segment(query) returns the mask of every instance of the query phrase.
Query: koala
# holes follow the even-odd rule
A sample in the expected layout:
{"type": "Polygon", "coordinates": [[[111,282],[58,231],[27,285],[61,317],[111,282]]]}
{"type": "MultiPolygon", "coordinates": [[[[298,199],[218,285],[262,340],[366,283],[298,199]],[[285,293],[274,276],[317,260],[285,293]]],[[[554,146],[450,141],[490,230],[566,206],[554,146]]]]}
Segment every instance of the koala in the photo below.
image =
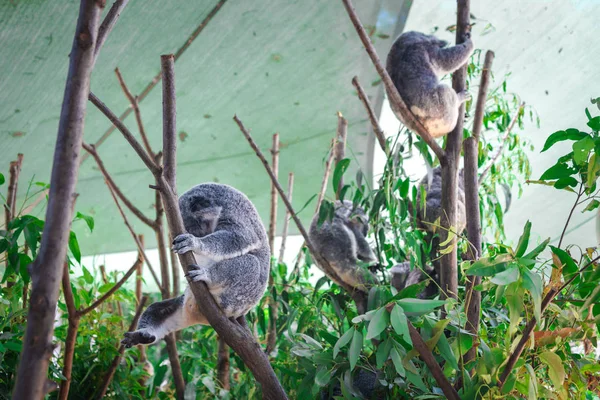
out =
{"type": "Polygon", "coordinates": [[[314,216],[309,231],[309,238],[321,256],[327,260],[338,276],[344,282],[339,282],[331,277],[337,283],[344,283],[364,292],[368,292],[369,287],[377,283],[377,279],[374,274],[358,265],[358,260],[369,262],[375,261],[376,257],[365,238],[368,231],[368,220],[363,209],[359,207],[354,208],[352,201],[336,201],[334,205],[334,215],[332,219],[324,221],[321,226],[318,226],[318,214],[314,216]]]}
{"type": "MultiPolygon", "coordinates": [[[[411,271],[410,266],[410,262],[406,261],[395,265],[389,269],[389,273],[391,284],[397,291],[400,291],[407,287],[418,283],[428,278],[428,275],[435,280],[437,277],[435,269],[430,266],[425,266],[424,271],[415,266],[411,271]]],[[[437,293],[437,287],[430,282],[422,292],[418,293],[416,297],[420,299],[425,299],[431,297],[437,293]]]]}
{"type": "MultiPolygon", "coordinates": [[[[180,196],[179,205],[186,233],[177,236],[173,242],[173,251],[179,254],[194,251],[197,264],[190,267],[187,277],[193,282],[204,281],[207,285],[210,292],[227,317],[236,318],[243,316],[259,302],[266,288],[270,266],[270,251],[265,228],[254,205],[244,194],[230,186],[214,183],[206,183],[195,186],[180,196]]],[[[125,334],[122,343],[127,347],[139,344],[154,344],[169,334],[192,325],[200,324],[209,325],[206,317],[200,313],[193,295],[188,286],[182,296],[151,304],[142,315],[136,331],[125,334]]]]}
{"type": "MultiPolygon", "coordinates": [[[[357,370],[352,378],[352,388],[357,396],[359,395],[365,399],[380,399],[385,398],[385,387],[378,381],[384,378],[384,374],[380,371],[373,371],[360,368],[357,370]]],[[[342,397],[341,385],[337,381],[330,390],[323,390],[320,394],[320,400],[331,400],[342,397]]]]}
{"type": "MultiPolygon", "coordinates": [[[[473,43],[469,37],[464,43],[455,46],[447,47],[448,43],[433,36],[411,31],[402,34],[396,39],[388,55],[386,68],[400,95],[412,113],[434,138],[443,137],[453,130],[457,123],[459,106],[471,98],[467,91],[456,93],[451,87],[440,83],[440,78],[446,74],[454,72],[466,63],[473,52],[473,43]]],[[[400,110],[392,104],[392,108],[397,117],[411,130],[416,130],[414,126],[410,124],[400,110]]]]}
{"type": "MultiPolygon", "coordinates": [[[[434,233],[438,227],[434,225],[441,215],[442,209],[442,184],[441,167],[436,167],[422,179],[419,185],[417,196],[417,221],[419,226],[429,232],[434,233]],[[424,186],[426,195],[425,207],[422,207],[421,190],[424,186]]],[[[462,233],[466,227],[465,193],[464,190],[464,171],[462,168],[459,172],[458,182],[457,215],[457,234],[462,233]]]]}

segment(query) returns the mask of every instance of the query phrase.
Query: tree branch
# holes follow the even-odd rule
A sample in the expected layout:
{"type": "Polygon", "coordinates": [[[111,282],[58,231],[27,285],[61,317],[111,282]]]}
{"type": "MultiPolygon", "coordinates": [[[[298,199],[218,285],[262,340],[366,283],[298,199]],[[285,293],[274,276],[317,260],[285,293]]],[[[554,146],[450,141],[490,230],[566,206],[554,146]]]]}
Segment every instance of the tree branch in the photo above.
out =
{"type": "MultiPolygon", "coordinates": [[[[266,353],[270,354],[276,349],[277,333],[278,304],[274,296],[274,280],[273,276],[274,272],[274,260],[277,213],[278,198],[277,191],[273,183],[271,185],[271,198],[270,219],[268,235],[269,243],[271,251],[270,268],[269,280],[267,289],[268,293],[268,302],[269,316],[267,338],[266,353]]],[[[279,133],[274,133],[272,139],[272,147],[271,151],[272,159],[272,169],[276,177],[278,176],[279,162],[279,133]]],[[[225,362],[219,364],[224,366],[225,362]]]]}
{"type": "Polygon", "coordinates": [[[106,169],[103,162],[99,156],[94,145],[83,142],[82,146],[95,160],[103,176],[118,197],[133,214],[137,217],[145,224],[154,229],[156,228],[156,222],[145,216],[143,212],[132,203],[124,194],[114,181],[106,169]]]}
{"type": "MultiPolygon", "coordinates": [[[[94,64],[100,51],[109,34],[114,27],[122,11],[127,4],[129,0],[115,0],[115,1],[109,10],[105,18],[102,22],[98,30],[98,35],[94,52],[94,64]]],[[[100,0],[103,9],[106,0],[100,0]]]]}
{"type": "MultiPolygon", "coordinates": [[[[348,124],[346,119],[342,115],[339,111],[337,114],[338,120],[336,135],[336,140],[333,148],[334,158],[334,164],[337,168],[338,163],[345,158],[345,150],[347,138],[347,128],[348,124]]],[[[340,200],[341,191],[344,185],[342,176],[340,180],[336,189],[336,200],[340,200]]]]}
{"type": "Polygon", "coordinates": [[[72,369],[74,352],[80,318],[75,307],[73,294],[70,282],[69,271],[69,266],[65,262],[62,280],[63,292],[68,313],[68,321],[67,334],[63,358],[63,369],[62,373],[65,379],[61,384],[58,396],[59,400],[67,400],[72,378],[72,369]]]}
{"type": "Polygon", "coordinates": [[[21,169],[23,157],[23,154],[19,153],[16,161],[11,161],[9,168],[9,182],[7,190],[7,194],[5,208],[5,220],[7,231],[8,229],[9,222],[13,220],[16,216],[16,200],[18,184],[18,180],[21,169]]]}
{"type": "Polygon", "coordinates": [[[102,1],[81,0],[81,4],[70,55],[69,70],[63,100],[54,155],[45,223],[38,255],[33,265],[31,297],[27,319],[27,326],[13,395],[13,399],[40,399],[46,394],[47,374],[52,345],[55,312],[63,269],[73,211],[67,205],[71,203],[74,194],[77,179],[87,100],[94,59],[94,49],[97,41],[100,16],[104,5],[102,1]]]}
{"type": "Polygon", "coordinates": [[[176,191],[176,161],[175,157],[176,141],[176,105],[175,86],[174,63],[174,54],[161,55],[162,82],[163,114],[163,175],[172,188],[176,191]]]}
{"type": "Polygon", "coordinates": [[[371,124],[373,132],[376,137],[379,144],[384,153],[388,156],[390,152],[387,146],[386,141],[385,134],[379,124],[378,120],[372,107],[364,90],[360,84],[357,76],[353,76],[352,83],[357,90],[359,98],[366,110],[371,124]]]}
{"type": "MultiPolygon", "coordinates": [[[[282,232],[280,251],[278,261],[278,263],[283,263],[285,252],[287,238],[288,234],[290,218],[290,214],[289,210],[286,210],[282,232]]],[[[289,172],[288,179],[288,190],[287,195],[289,200],[292,201],[294,180],[294,174],[289,172]]]]}
{"type": "Polygon", "coordinates": [[[217,380],[220,384],[222,388],[228,391],[230,390],[230,350],[224,340],[217,336],[218,346],[217,369],[217,380]]]}
{"type": "Polygon", "coordinates": [[[404,102],[386,70],[383,66],[378,56],[368,35],[359,19],[353,6],[351,0],[342,0],[348,14],[370,58],[383,82],[391,105],[395,110],[399,110],[404,117],[408,120],[407,122],[413,126],[415,131],[429,146],[439,159],[441,163],[445,157],[444,151],[421,123],[416,118],[409,109],[404,102]]]}

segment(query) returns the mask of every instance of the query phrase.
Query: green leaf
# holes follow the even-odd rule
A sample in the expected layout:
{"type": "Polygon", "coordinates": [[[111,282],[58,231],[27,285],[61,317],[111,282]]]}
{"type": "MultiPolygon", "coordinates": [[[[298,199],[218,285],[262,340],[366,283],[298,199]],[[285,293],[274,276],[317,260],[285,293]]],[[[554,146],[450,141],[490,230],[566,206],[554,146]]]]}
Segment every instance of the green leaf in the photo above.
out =
{"type": "Polygon", "coordinates": [[[378,336],[388,326],[389,322],[389,315],[385,307],[381,307],[383,308],[378,309],[373,317],[369,323],[368,328],[366,339],[369,340],[374,338],[378,336]]]}
{"type": "Polygon", "coordinates": [[[0,174],[0,185],[4,184],[5,182],[5,177],[1,172],[0,174]]]}
{"type": "Polygon", "coordinates": [[[493,284],[500,285],[507,285],[518,280],[520,276],[519,269],[516,265],[513,265],[506,270],[495,275],[490,279],[493,284]]]}
{"type": "Polygon", "coordinates": [[[296,212],[296,215],[300,214],[312,201],[313,200],[317,197],[317,194],[315,194],[311,196],[307,201],[301,208],[301,209],[296,212]]]}
{"type": "Polygon", "coordinates": [[[590,119],[587,124],[593,131],[598,132],[600,131],[600,116],[597,116],[590,119]]]}
{"type": "Polygon", "coordinates": [[[7,239],[3,238],[1,239],[0,240],[0,253],[1,253],[5,252],[8,248],[9,247],[9,243],[7,239]]]}
{"type": "Polygon", "coordinates": [[[349,355],[348,353],[351,369],[353,370],[359,358],[363,343],[363,336],[361,332],[355,329],[352,339],[349,350],[349,355]]]}
{"type": "Polygon", "coordinates": [[[572,187],[576,187],[579,183],[574,177],[565,177],[559,179],[554,183],[554,187],[557,189],[563,189],[572,187]]]}
{"type": "Polygon", "coordinates": [[[600,201],[594,199],[589,203],[583,211],[590,211],[595,209],[599,207],[600,205],[600,201]]]}
{"type": "Polygon", "coordinates": [[[591,151],[594,147],[595,143],[594,139],[590,136],[586,135],[585,137],[578,141],[573,144],[573,157],[574,161],[577,165],[581,165],[587,162],[591,151]]]}
{"type": "Polygon", "coordinates": [[[76,215],[75,220],[81,219],[84,220],[90,230],[90,232],[93,232],[94,226],[94,221],[93,217],[77,212],[76,215]]]}
{"type": "Polygon", "coordinates": [[[445,304],[447,302],[444,300],[426,300],[409,298],[397,300],[397,304],[402,307],[402,308],[406,314],[419,315],[426,314],[445,304]]]}
{"type": "Polygon", "coordinates": [[[341,160],[336,164],[332,180],[334,192],[338,193],[338,187],[343,175],[348,168],[349,165],[351,160],[347,158],[341,160]]]}
{"type": "Polygon", "coordinates": [[[596,181],[600,170],[600,154],[594,153],[592,158],[591,158],[588,166],[587,175],[587,179],[586,183],[587,187],[592,187],[596,181]]]}
{"type": "Polygon", "coordinates": [[[336,343],[333,350],[333,357],[336,358],[339,353],[340,349],[342,348],[349,343],[353,336],[355,330],[354,328],[350,328],[342,335],[336,343]]]}
{"type": "Polygon", "coordinates": [[[81,263],[81,253],[76,235],[73,231],[71,231],[69,237],[68,245],[71,252],[79,264],[81,263]]]}
{"type": "Polygon", "coordinates": [[[408,321],[403,309],[400,305],[396,304],[392,310],[390,314],[390,321],[393,328],[395,332],[403,338],[406,342],[412,346],[412,341],[410,336],[410,332],[408,326],[408,321]]]}
{"type": "Polygon", "coordinates": [[[523,256],[522,258],[529,259],[533,259],[537,258],[546,247],[550,241],[550,238],[548,238],[534,249],[530,252],[523,256]]]}
{"type": "Polygon", "coordinates": [[[558,162],[558,163],[554,165],[545,171],[540,178],[540,180],[554,180],[569,177],[577,172],[577,169],[573,168],[570,168],[567,164],[562,162],[558,162]]]}
{"type": "Polygon", "coordinates": [[[541,277],[537,274],[533,272],[526,268],[523,268],[521,272],[522,272],[523,276],[523,287],[531,292],[534,303],[534,314],[537,321],[541,321],[541,309],[542,295],[543,283],[541,277]]]}
{"type": "Polygon", "coordinates": [[[580,132],[575,129],[568,129],[565,131],[558,131],[550,135],[546,141],[541,152],[544,152],[554,145],[556,143],[560,141],[569,140],[579,140],[588,135],[584,132],[580,132]]]}
{"type": "MultiPolygon", "coordinates": [[[[578,267],[576,263],[570,255],[565,251],[559,248],[550,245],[551,250],[558,258],[562,264],[562,273],[565,280],[568,280],[572,278],[572,276],[578,272],[578,267]]],[[[574,280],[573,284],[577,285],[580,280],[579,277],[574,280]]]]}
{"type": "Polygon", "coordinates": [[[467,275],[482,276],[492,276],[496,274],[505,270],[508,263],[514,260],[513,255],[506,253],[500,254],[493,258],[482,258],[477,261],[470,266],[465,272],[467,275]]]}
{"type": "Polygon", "coordinates": [[[331,378],[332,371],[327,368],[323,366],[320,366],[317,370],[315,377],[315,383],[321,387],[322,387],[328,384],[331,378]]]}
{"type": "Polygon", "coordinates": [[[528,399],[531,400],[537,400],[538,398],[538,393],[537,378],[534,370],[530,364],[525,364],[525,366],[529,376],[528,395],[528,399]]]}
{"type": "Polygon", "coordinates": [[[331,220],[333,217],[335,211],[333,203],[329,201],[324,199],[321,204],[319,210],[319,215],[317,223],[317,226],[321,226],[326,220],[331,220]]]}
{"type": "Polygon", "coordinates": [[[545,363],[548,367],[548,373],[551,380],[554,386],[557,390],[562,388],[564,381],[566,376],[562,360],[558,355],[550,351],[540,353],[539,357],[541,361],[545,363]]]}
{"type": "Polygon", "coordinates": [[[92,284],[94,280],[93,276],[88,270],[85,266],[82,266],[83,274],[84,279],[87,284],[92,284]]]}
{"type": "Polygon", "coordinates": [[[403,377],[407,374],[406,373],[404,366],[402,365],[402,361],[399,353],[397,349],[396,348],[392,348],[390,352],[390,355],[397,373],[401,376],[403,377]]]}
{"type": "Polygon", "coordinates": [[[516,257],[521,257],[525,252],[528,246],[530,235],[532,225],[530,221],[527,221],[525,225],[523,233],[520,238],[518,243],[517,248],[515,253],[516,257]]]}
{"type": "Polygon", "coordinates": [[[426,288],[428,281],[424,280],[420,282],[406,287],[396,294],[390,301],[406,298],[416,298],[418,294],[422,292],[426,288]]]}
{"type": "Polygon", "coordinates": [[[381,369],[386,361],[388,360],[392,346],[392,340],[389,336],[384,342],[379,344],[376,353],[376,358],[377,368],[381,369]]]}

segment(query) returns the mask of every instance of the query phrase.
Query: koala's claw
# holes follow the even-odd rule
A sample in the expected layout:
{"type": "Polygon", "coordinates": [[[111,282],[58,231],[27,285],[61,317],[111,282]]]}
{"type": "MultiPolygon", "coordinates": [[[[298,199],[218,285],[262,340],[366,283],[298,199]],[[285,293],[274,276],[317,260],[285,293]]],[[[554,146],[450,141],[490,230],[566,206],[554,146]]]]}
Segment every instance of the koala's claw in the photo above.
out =
{"type": "Polygon", "coordinates": [[[135,331],[133,332],[127,332],[124,334],[125,338],[121,340],[121,344],[125,346],[126,348],[130,348],[138,344],[148,344],[153,343],[156,339],[156,337],[144,331],[135,331]]]}
{"type": "Polygon", "coordinates": [[[209,278],[207,269],[199,266],[195,264],[191,264],[188,268],[188,273],[185,274],[185,277],[189,280],[193,282],[203,281],[208,282],[209,282],[209,278]]]}
{"type": "Polygon", "coordinates": [[[186,233],[177,236],[173,241],[172,249],[175,253],[179,254],[183,254],[189,251],[193,251],[195,247],[195,237],[190,234],[186,233]]]}

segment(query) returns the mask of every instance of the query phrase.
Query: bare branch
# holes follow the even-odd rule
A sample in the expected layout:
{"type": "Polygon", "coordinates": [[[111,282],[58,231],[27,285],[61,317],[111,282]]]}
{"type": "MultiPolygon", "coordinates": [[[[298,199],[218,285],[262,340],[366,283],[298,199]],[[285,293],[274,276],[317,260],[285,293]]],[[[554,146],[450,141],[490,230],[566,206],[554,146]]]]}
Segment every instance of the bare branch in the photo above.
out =
{"type": "Polygon", "coordinates": [[[39,251],[33,266],[31,297],[27,319],[27,326],[13,395],[14,399],[41,399],[46,394],[47,376],[54,325],[54,319],[60,283],[64,268],[64,263],[73,211],[66,205],[72,202],[77,179],[90,79],[94,58],[94,48],[97,41],[99,22],[104,2],[91,0],[81,0],[80,9],[71,51],[69,69],[59,124],[50,182],[49,197],[44,228],[39,251]]]}
{"type": "MultiPolygon", "coordinates": [[[[129,0],[116,0],[113,4],[101,24],[98,31],[98,36],[95,47],[94,52],[94,64],[100,51],[109,34],[112,30],[118,19],[122,11],[127,4],[129,0]]],[[[103,8],[106,0],[100,0],[103,8]]]]}
{"type": "Polygon", "coordinates": [[[85,150],[94,158],[103,176],[118,197],[133,214],[137,217],[145,224],[154,229],[155,229],[157,223],[149,218],[127,198],[112,178],[98,154],[96,150],[95,145],[84,143],[82,145],[85,150]]]}
{"type": "MultiPolygon", "coordinates": [[[[288,233],[289,228],[290,216],[289,210],[286,210],[284,222],[283,226],[282,231],[281,243],[279,256],[278,263],[283,263],[288,233]]],[[[292,201],[294,180],[294,174],[289,172],[288,179],[288,190],[287,195],[290,202],[292,201]]]]}
{"type": "Polygon", "coordinates": [[[163,175],[172,188],[176,190],[176,161],[175,157],[176,125],[176,105],[175,86],[174,63],[174,54],[161,55],[161,64],[163,88],[162,94],[163,104],[163,175]],[[171,148],[174,151],[166,151],[171,148]]]}
{"type": "Polygon", "coordinates": [[[67,334],[63,358],[63,369],[62,373],[65,379],[61,384],[58,399],[63,400],[67,400],[72,378],[72,369],[74,352],[80,319],[75,306],[70,280],[69,271],[69,267],[67,263],[65,263],[62,281],[63,292],[68,314],[68,321],[67,334]]]}
{"type": "MultiPolygon", "coordinates": [[[[125,346],[121,344],[118,349],[118,353],[113,360],[104,378],[101,386],[96,397],[98,399],[103,399],[105,396],[109,386],[120,363],[123,354],[125,350],[125,346]]],[[[132,321],[129,327],[128,332],[132,332],[137,325],[148,297],[144,296],[141,301],[136,308],[136,312],[132,321]]]]}
{"type": "MultiPolygon", "coordinates": [[[[348,124],[346,119],[342,115],[339,111],[337,114],[338,120],[336,135],[336,140],[333,148],[334,158],[334,163],[336,168],[339,162],[345,158],[345,150],[347,138],[347,128],[348,124]]],[[[340,177],[339,183],[336,189],[336,200],[340,200],[341,191],[344,185],[343,178],[340,177]]]]}
{"type": "MultiPolygon", "coordinates": [[[[174,252],[170,251],[169,254],[170,256],[171,270],[173,282],[173,290],[172,295],[177,297],[181,293],[180,286],[179,264],[178,259],[174,252]]],[[[171,235],[169,235],[169,243],[173,243],[173,239],[171,235]]]]}
{"type": "Polygon", "coordinates": [[[5,208],[5,221],[7,229],[10,221],[17,217],[16,212],[16,200],[18,184],[18,180],[21,169],[23,157],[23,154],[19,153],[16,161],[11,161],[9,168],[9,182],[7,190],[7,194],[5,208]]]}
{"type": "Polygon", "coordinates": [[[185,392],[186,384],[184,380],[181,365],[179,359],[175,337],[175,333],[171,333],[164,338],[166,345],[169,358],[171,366],[171,370],[176,388],[177,398],[182,400],[185,396],[185,392]]]}
{"type": "Polygon", "coordinates": [[[493,51],[488,50],[486,53],[481,76],[476,106],[474,116],[472,134],[478,143],[479,142],[481,129],[483,125],[483,121],[485,110],[485,106],[487,99],[487,93],[489,86],[490,77],[492,64],[495,56],[493,51]]]}
{"type": "MultiPolygon", "coordinates": [[[[277,333],[277,329],[278,305],[273,294],[274,289],[273,266],[275,247],[278,197],[275,185],[271,183],[271,198],[270,219],[268,236],[271,253],[269,281],[267,286],[268,296],[269,322],[267,337],[266,353],[270,354],[276,349],[277,333]]],[[[272,139],[272,146],[271,150],[272,160],[272,169],[276,177],[278,176],[279,160],[279,133],[274,133],[272,139]]]]}
{"type": "Polygon", "coordinates": [[[408,108],[398,92],[398,91],[380,60],[368,35],[359,19],[353,6],[351,0],[342,0],[349,16],[369,56],[384,84],[392,108],[400,111],[408,121],[407,122],[413,126],[415,131],[429,146],[440,160],[441,163],[445,156],[444,150],[439,146],[435,140],[417,119],[408,108]]]}
{"type": "Polygon", "coordinates": [[[218,346],[217,369],[217,380],[220,384],[222,388],[226,390],[230,390],[230,351],[229,347],[224,340],[217,336],[218,346]]]}
{"type": "Polygon", "coordinates": [[[501,155],[508,141],[511,132],[520,114],[522,109],[524,108],[525,104],[523,101],[520,106],[517,110],[515,115],[511,121],[503,137],[502,136],[500,147],[497,152],[494,156],[488,163],[479,177],[479,186],[482,183],[494,164],[495,164],[501,155]]]}
{"type": "Polygon", "coordinates": [[[362,102],[367,112],[370,121],[372,126],[373,132],[376,137],[379,144],[384,153],[388,156],[390,152],[386,143],[385,133],[380,126],[378,120],[372,107],[364,90],[360,84],[357,76],[354,76],[352,80],[353,85],[357,90],[360,101],[362,102]]]}

